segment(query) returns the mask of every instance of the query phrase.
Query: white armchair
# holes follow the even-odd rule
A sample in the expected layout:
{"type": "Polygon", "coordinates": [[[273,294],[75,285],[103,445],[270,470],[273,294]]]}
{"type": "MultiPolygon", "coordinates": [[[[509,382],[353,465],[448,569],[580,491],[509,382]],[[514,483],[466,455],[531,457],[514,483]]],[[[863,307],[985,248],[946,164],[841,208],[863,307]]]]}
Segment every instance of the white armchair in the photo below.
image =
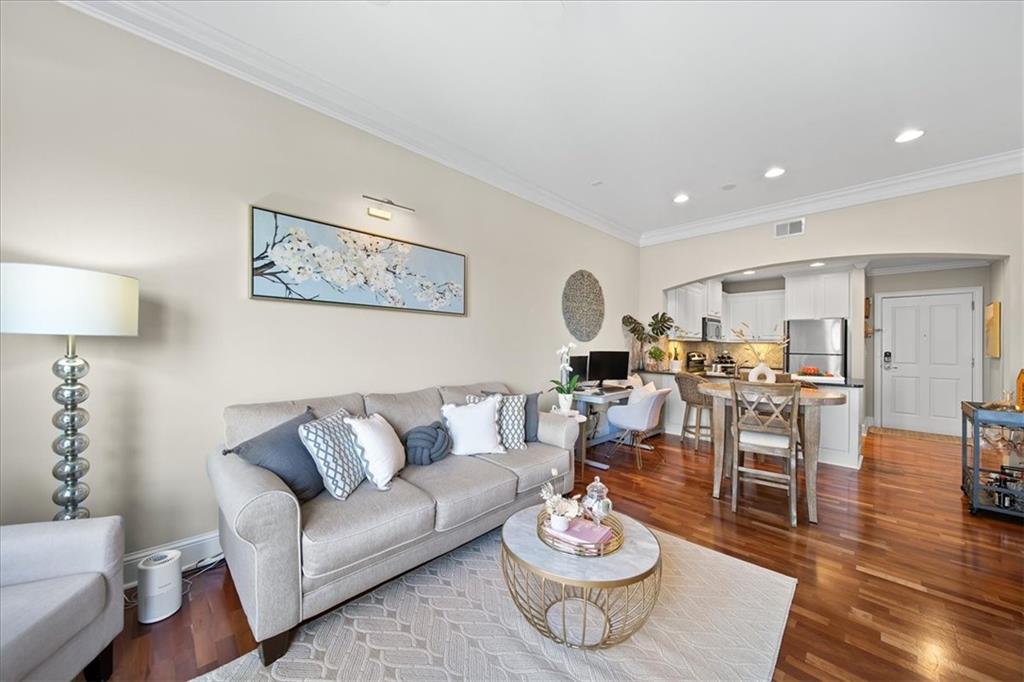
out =
{"type": "Polygon", "coordinates": [[[623,432],[618,440],[617,447],[627,443],[634,448],[637,468],[642,468],[641,450],[653,450],[651,446],[643,444],[643,440],[649,432],[656,428],[659,424],[663,407],[671,388],[658,390],[642,400],[626,405],[616,405],[609,408],[607,414],[608,420],[612,427],[619,429],[623,432]]]}
{"type": "Polygon", "coordinates": [[[87,680],[105,680],[111,676],[113,661],[113,640],[123,627],[124,611],[122,564],[124,551],[123,524],[120,516],[0,526],[0,678],[5,682],[19,680],[71,680],[83,671],[87,680]]]}

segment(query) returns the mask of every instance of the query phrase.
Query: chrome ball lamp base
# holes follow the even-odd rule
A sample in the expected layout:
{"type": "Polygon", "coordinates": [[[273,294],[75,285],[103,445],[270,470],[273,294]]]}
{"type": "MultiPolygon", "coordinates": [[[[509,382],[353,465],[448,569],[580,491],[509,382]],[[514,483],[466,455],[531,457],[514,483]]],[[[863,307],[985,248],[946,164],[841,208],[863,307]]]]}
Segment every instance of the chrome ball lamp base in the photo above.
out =
{"type": "Polygon", "coordinates": [[[86,450],[90,442],[88,437],[79,431],[89,422],[89,412],[78,406],[89,397],[89,389],[79,381],[88,374],[89,366],[85,360],[77,355],[75,336],[67,336],[67,353],[53,364],[53,373],[63,382],[53,390],[53,399],[62,406],[53,416],[52,423],[61,432],[53,442],[52,449],[60,459],[53,467],[52,474],[60,483],[52,495],[53,503],[62,508],[54,516],[55,521],[87,518],[91,515],[89,509],[81,505],[90,493],[89,485],[80,481],[90,469],[89,461],[79,455],[86,450]]]}

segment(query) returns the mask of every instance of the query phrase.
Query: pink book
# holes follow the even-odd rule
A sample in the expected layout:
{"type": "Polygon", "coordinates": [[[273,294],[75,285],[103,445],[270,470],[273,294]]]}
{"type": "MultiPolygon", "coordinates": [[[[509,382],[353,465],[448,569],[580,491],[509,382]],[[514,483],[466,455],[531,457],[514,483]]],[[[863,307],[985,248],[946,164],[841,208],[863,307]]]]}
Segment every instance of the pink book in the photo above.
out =
{"type": "Polygon", "coordinates": [[[567,531],[558,531],[548,527],[548,532],[553,536],[570,543],[579,544],[598,544],[606,542],[612,537],[613,533],[609,527],[596,524],[586,519],[577,518],[570,521],[567,531]]]}

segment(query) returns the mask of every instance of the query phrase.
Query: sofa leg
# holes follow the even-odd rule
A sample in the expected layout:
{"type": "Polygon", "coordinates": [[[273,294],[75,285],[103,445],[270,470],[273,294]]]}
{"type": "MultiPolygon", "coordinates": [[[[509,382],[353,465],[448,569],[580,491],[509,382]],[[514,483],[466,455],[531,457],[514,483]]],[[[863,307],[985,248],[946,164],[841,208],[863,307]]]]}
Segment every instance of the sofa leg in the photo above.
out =
{"type": "Polygon", "coordinates": [[[287,651],[290,645],[292,631],[290,629],[260,642],[258,646],[259,655],[263,666],[269,666],[283,656],[287,651]]]}
{"type": "Polygon", "coordinates": [[[114,644],[112,640],[83,670],[83,674],[87,682],[105,682],[112,676],[113,668],[113,654],[114,644]]]}

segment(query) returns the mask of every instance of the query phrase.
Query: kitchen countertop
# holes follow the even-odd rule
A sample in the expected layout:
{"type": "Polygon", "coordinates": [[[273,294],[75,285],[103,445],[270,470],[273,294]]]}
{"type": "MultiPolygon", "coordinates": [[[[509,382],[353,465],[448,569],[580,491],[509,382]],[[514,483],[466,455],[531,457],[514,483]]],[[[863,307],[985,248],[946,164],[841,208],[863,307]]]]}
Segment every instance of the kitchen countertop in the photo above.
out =
{"type": "MultiPolygon", "coordinates": [[[[832,386],[846,388],[863,388],[864,384],[863,379],[848,379],[845,383],[839,384],[825,384],[827,383],[818,384],[819,387],[826,388],[832,386]]],[[[735,378],[735,375],[707,371],[696,373],[700,376],[712,378],[735,378]]],[[[639,374],[664,375],[674,376],[677,373],[666,370],[658,370],[654,371],[642,370],[639,374]]],[[[783,372],[783,368],[772,368],[774,371],[783,372]]],[[[750,368],[741,368],[745,370],[750,368]]]]}

